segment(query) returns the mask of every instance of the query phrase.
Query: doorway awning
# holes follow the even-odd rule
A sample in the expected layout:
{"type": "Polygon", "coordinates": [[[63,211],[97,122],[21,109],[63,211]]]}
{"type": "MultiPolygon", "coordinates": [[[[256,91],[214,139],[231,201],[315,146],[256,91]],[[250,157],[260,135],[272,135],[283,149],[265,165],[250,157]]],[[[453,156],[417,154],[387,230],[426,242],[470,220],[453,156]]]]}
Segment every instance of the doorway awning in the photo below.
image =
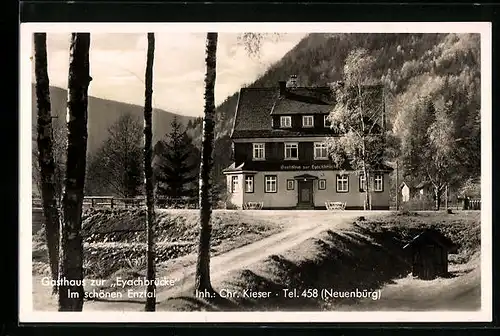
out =
{"type": "Polygon", "coordinates": [[[299,180],[309,181],[310,180],[314,180],[318,179],[318,177],[313,175],[307,174],[302,174],[300,175],[294,176],[294,179],[299,180]]]}

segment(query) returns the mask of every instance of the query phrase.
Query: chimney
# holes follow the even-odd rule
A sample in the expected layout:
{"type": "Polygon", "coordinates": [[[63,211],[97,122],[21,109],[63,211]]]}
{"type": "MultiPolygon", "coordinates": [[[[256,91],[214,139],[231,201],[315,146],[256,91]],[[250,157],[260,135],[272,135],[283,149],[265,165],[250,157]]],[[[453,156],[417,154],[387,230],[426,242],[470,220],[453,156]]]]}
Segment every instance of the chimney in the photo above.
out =
{"type": "Polygon", "coordinates": [[[286,81],[280,81],[278,82],[279,86],[280,96],[281,96],[285,95],[286,89],[286,81]]]}

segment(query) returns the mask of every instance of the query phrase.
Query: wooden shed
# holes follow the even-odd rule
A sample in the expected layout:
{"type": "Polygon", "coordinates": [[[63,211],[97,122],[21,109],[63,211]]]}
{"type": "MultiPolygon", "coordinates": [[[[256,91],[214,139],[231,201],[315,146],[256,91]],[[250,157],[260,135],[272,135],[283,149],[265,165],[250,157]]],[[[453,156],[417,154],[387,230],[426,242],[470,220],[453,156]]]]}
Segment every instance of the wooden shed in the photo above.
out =
{"type": "Polygon", "coordinates": [[[456,254],[458,249],[457,245],[439,231],[435,229],[425,229],[402,248],[410,251],[412,263],[412,275],[424,280],[431,280],[440,277],[446,277],[448,274],[448,254],[456,254]]]}

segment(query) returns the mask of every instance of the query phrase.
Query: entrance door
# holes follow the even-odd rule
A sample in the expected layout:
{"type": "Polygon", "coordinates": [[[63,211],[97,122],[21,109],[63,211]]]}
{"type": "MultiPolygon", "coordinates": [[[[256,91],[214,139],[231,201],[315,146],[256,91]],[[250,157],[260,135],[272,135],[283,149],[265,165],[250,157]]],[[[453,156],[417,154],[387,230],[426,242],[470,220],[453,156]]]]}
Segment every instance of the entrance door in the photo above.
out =
{"type": "Polygon", "coordinates": [[[313,205],[313,181],[299,181],[298,184],[298,205],[301,207],[312,207],[313,205]]]}

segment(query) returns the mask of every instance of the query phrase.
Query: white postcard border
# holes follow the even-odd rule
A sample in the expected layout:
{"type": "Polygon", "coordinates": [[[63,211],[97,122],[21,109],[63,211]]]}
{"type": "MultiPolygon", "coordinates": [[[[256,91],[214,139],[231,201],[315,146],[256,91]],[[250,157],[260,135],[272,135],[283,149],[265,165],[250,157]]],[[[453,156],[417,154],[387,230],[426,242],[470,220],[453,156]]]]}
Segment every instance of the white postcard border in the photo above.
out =
{"type": "Polygon", "coordinates": [[[258,322],[262,323],[287,322],[490,322],[492,318],[492,198],[491,118],[492,52],[491,22],[349,22],[347,23],[22,23],[20,29],[20,124],[19,135],[20,153],[19,164],[20,168],[19,225],[19,321],[23,323],[38,322],[158,322],[162,323],[203,322],[258,322]],[[31,137],[26,136],[31,133],[31,108],[32,104],[31,79],[32,33],[37,32],[55,32],[60,33],[74,31],[100,33],[179,32],[196,32],[203,33],[210,31],[233,33],[250,31],[255,32],[303,32],[400,33],[481,33],[481,187],[482,195],[481,230],[481,310],[468,312],[433,311],[429,312],[401,312],[397,311],[377,312],[180,312],[50,312],[34,311],[32,297],[32,213],[31,204],[32,186],[31,137]]]}

